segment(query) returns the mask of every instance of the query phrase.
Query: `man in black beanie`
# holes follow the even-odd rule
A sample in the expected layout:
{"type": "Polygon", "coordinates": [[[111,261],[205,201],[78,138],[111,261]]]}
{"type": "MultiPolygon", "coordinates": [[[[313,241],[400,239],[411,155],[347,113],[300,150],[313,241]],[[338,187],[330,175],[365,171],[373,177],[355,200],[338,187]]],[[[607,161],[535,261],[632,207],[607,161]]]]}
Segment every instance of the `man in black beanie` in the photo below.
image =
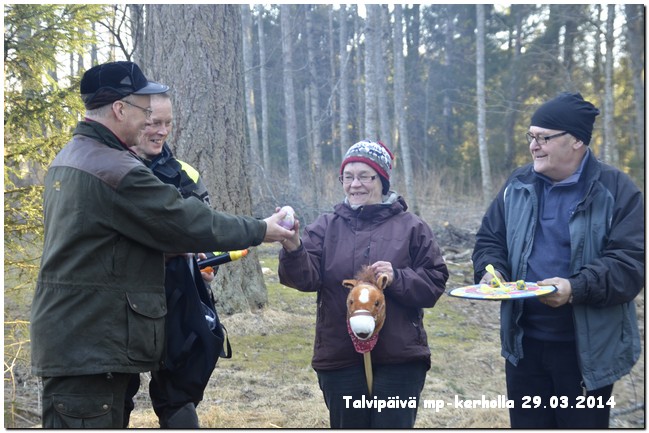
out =
{"type": "Polygon", "coordinates": [[[514,171],[488,209],[477,234],[473,257],[476,283],[487,283],[494,277],[484,269],[489,264],[493,265],[498,278],[505,281],[523,280],[556,287],[556,292],[543,297],[503,301],[501,305],[501,353],[506,359],[506,376],[508,399],[515,401],[510,413],[511,428],[608,428],[611,408],[615,406],[615,397],[612,393],[614,382],[629,373],[639,357],[641,347],[634,300],[644,286],[644,209],[642,193],[626,174],[597,160],[589,147],[595,119],[600,111],[578,93],[563,93],[539,107],[532,117],[526,136],[533,162],[514,171]],[[541,397],[541,404],[532,401],[532,397],[541,397]]]}

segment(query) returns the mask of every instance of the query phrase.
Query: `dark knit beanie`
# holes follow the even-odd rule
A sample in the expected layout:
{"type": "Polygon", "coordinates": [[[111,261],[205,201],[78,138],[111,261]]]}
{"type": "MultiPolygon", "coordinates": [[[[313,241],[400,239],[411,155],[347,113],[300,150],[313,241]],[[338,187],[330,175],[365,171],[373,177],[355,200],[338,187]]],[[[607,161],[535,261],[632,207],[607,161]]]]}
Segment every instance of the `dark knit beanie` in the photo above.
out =
{"type": "Polygon", "coordinates": [[[351,146],[344,156],[340,169],[342,175],[345,165],[351,162],[362,162],[373,168],[378,174],[381,180],[383,189],[382,192],[384,195],[388,193],[390,185],[390,178],[394,157],[390,150],[385,145],[379,141],[375,142],[366,139],[351,146]]]}
{"type": "Polygon", "coordinates": [[[590,143],[595,118],[600,112],[592,103],[585,101],[580,93],[561,93],[555,98],[545,103],[538,108],[531,118],[531,126],[533,126],[562,131],[566,131],[587,145],[590,143]]]}

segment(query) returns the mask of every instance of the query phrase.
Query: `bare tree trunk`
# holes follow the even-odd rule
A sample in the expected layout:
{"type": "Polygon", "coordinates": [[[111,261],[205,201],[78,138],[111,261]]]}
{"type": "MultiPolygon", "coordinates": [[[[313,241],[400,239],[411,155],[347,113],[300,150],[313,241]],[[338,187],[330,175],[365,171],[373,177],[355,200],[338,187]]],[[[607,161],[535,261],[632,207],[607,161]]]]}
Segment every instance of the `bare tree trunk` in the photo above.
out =
{"type": "MultiPolygon", "coordinates": [[[[241,4],[242,28],[242,45],[244,68],[244,76],[245,98],[246,114],[250,152],[250,162],[252,167],[260,167],[261,163],[259,153],[259,145],[255,106],[253,76],[252,31],[253,24],[251,10],[248,4],[241,4]]],[[[255,175],[255,184],[261,185],[262,176],[255,175]]],[[[259,188],[256,194],[262,192],[259,188]]],[[[259,173],[256,169],[252,173],[259,173]]]]}
{"type": "Polygon", "coordinates": [[[340,18],[339,19],[340,24],[339,35],[339,57],[340,71],[339,84],[340,106],[339,120],[340,124],[340,137],[341,161],[345,152],[351,145],[349,131],[349,84],[348,79],[349,63],[351,56],[351,51],[347,50],[348,43],[347,26],[347,10],[345,5],[341,3],[339,11],[340,18]]]}
{"type": "Polygon", "coordinates": [[[420,4],[414,4],[403,7],[406,34],[405,36],[407,55],[405,60],[406,82],[406,100],[412,111],[424,113],[425,118],[411,113],[407,119],[410,143],[414,154],[416,153],[419,157],[413,161],[413,170],[418,165],[425,170],[429,170],[429,161],[436,159],[434,145],[429,138],[427,131],[430,119],[429,115],[431,111],[429,107],[433,95],[443,90],[439,84],[440,79],[429,65],[421,57],[419,51],[422,30],[420,8],[420,4]],[[423,77],[427,77],[425,83],[423,77]]]}
{"type": "MultiPolygon", "coordinates": [[[[594,58],[593,75],[593,90],[596,95],[601,95],[603,92],[603,85],[602,74],[603,76],[602,66],[604,62],[602,58],[601,50],[595,49],[593,54],[594,58]]],[[[599,47],[602,45],[603,32],[600,25],[595,26],[594,46],[599,47]]],[[[594,6],[597,13],[593,18],[595,22],[599,23],[602,21],[601,17],[603,10],[603,5],[598,4],[594,6]]]]}
{"type": "Polygon", "coordinates": [[[378,81],[377,76],[375,54],[378,50],[375,48],[377,39],[376,35],[379,10],[380,6],[367,4],[366,9],[365,38],[365,134],[365,138],[376,140],[379,134],[377,126],[377,89],[376,85],[378,81]]]}
{"type": "Polygon", "coordinates": [[[133,61],[139,64],[142,63],[141,55],[146,55],[146,48],[139,49],[140,45],[144,39],[144,18],[143,13],[144,5],[132,4],[127,6],[129,8],[132,33],[132,39],[134,47],[133,61]]]}
{"type": "Polygon", "coordinates": [[[603,154],[603,160],[608,163],[614,165],[618,165],[619,159],[614,124],[614,97],[613,70],[614,56],[613,52],[614,48],[614,31],[615,5],[608,5],[607,11],[606,50],[605,73],[604,121],[603,154]]]}
{"type": "Polygon", "coordinates": [[[419,210],[418,201],[414,192],[414,185],[412,164],[407,124],[407,115],[408,107],[405,101],[405,68],[403,54],[403,24],[402,7],[399,3],[394,6],[394,17],[395,25],[393,42],[394,40],[394,111],[396,117],[399,141],[399,146],[401,150],[407,202],[415,214],[419,215],[419,210]]]}
{"type": "Polygon", "coordinates": [[[579,24],[583,21],[580,19],[581,15],[582,5],[566,5],[564,9],[564,26],[563,39],[561,44],[562,56],[562,64],[564,71],[566,82],[568,86],[573,86],[574,79],[573,74],[575,63],[575,59],[576,41],[583,31],[579,28],[579,24]]]}
{"type": "Polygon", "coordinates": [[[477,132],[482,178],[482,195],[485,206],[492,200],[492,184],[487,143],[485,88],[485,18],[484,5],[476,4],[477,20],[477,33],[476,54],[477,98],[477,132]]]}
{"type": "Polygon", "coordinates": [[[631,62],[631,73],[634,91],[635,120],[636,157],[639,161],[639,166],[644,166],[645,152],[645,133],[644,84],[643,80],[644,50],[644,7],[641,5],[631,5],[627,4],[625,7],[627,26],[627,36],[629,55],[631,62]]]}
{"type": "MultiPolygon", "coordinates": [[[[97,44],[93,42],[91,45],[90,50],[90,67],[94,66],[98,64],[98,51],[97,44]]],[[[92,34],[96,34],[96,23],[93,22],[91,27],[92,29],[92,34]]]]}
{"type": "Polygon", "coordinates": [[[504,118],[504,156],[502,162],[497,164],[497,168],[507,171],[511,171],[514,165],[515,145],[518,142],[514,136],[516,123],[518,119],[518,109],[521,75],[520,71],[522,62],[521,50],[522,44],[522,33],[523,9],[521,5],[511,5],[511,13],[514,25],[512,41],[510,45],[511,57],[511,65],[508,75],[506,87],[507,98],[505,102],[506,106],[506,110],[504,118]]]}
{"type": "Polygon", "coordinates": [[[454,37],[456,36],[455,25],[452,14],[448,10],[446,19],[444,47],[445,53],[445,59],[443,63],[444,76],[442,80],[444,88],[443,107],[443,136],[449,146],[449,153],[455,152],[455,142],[453,134],[453,112],[449,93],[452,88],[452,72],[454,68],[454,37]]]}
{"type": "Polygon", "coordinates": [[[299,184],[299,164],[297,140],[297,125],[295,107],[294,87],[293,80],[293,70],[291,30],[291,5],[282,4],[280,7],[280,21],[282,40],[283,77],[285,113],[286,117],[286,128],[288,163],[288,176],[291,199],[297,199],[299,184]]]}
{"type": "Polygon", "coordinates": [[[313,208],[317,208],[317,204],[321,201],[324,183],[316,180],[322,177],[322,142],[320,126],[320,121],[321,117],[319,107],[320,103],[319,98],[317,81],[319,75],[317,71],[315,51],[313,38],[312,9],[313,5],[305,5],[306,23],[306,32],[307,52],[309,76],[309,98],[305,99],[310,102],[310,127],[306,133],[311,136],[311,156],[310,160],[312,164],[311,171],[315,180],[313,183],[315,197],[313,197],[312,204],[313,208]]]}
{"type": "Polygon", "coordinates": [[[261,129],[263,164],[265,175],[268,176],[271,168],[270,164],[269,141],[268,135],[269,131],[268,99],[267,92],[267,67],[265,43],[264,24],[264,9],[262,5],[258,5],[258,40],[259,48],[260,70],[260,84],[261,106],[262,130],[261,129]]]}
{"type": "MultiPolygon", "coordinates": [[[[361,20],[358,14],[358,6],[355,6],[356,15],[354,21],[354,36],[355,57],[356,75],[354,79],[356,83],[356,124],[357,122],[356,137],[351,141],[357,141],[364,137],[366,129],[365,122],[365,96],[363,84],[363,63],[365,56],[360,41],[362,31],[361,24],[361,20]]],[[[342,150],[344,154],[347,150],[346,148],[342,150]]]]}
{"type": "MultiPolygon", "coordinates": [[[[146,75],[166,84],[172,89],[174,112],[174,133],[170,143],[177,157],[196,167],[213,197],[212,205],[219,210],[241,215],[250,215],[252,206],[247,163],[243,101],[244,95],[242,63],[241,14],[237,5],[147,5],[144,47],[148,47],[142,63],[146,75]]],[[[219,310],[227,314],[259,308],[267,303],[267,292],[256,254],[254,250],[245,259],[222,266],[213,285],[219,310]]]]}
{"type": "MultiPolygon", "coordinates": [[[[592,74],[593,90],[596,95],[604,95],[604,78],[603,80],[605,65],[604,67],[605,59],[602,55],[600,49],[596,49],[593,54],[594,60],[593,70],[592,74]]],[[[598,25],[602,23],[603,5],[598,4],[594,6],[597,13],[593,18],[594,22],[599,23],[595,26],[594,43],[594,47],[601,47],[603,39],[605,42],[605,33],[602,29],[603,25],[598,25]]],[[[603,143],[600,148],[596,149],[591,144],[591,148],[601,160],[605,151],[603,143]]]]}
{"type": "Polygon", "coordinates": [[[387,92],[386,57],[387,45],[383,43],[385,30],[389,28],[387,13],[387,7],[380,6],[376,6],[376,19],[377,29],[374,35],[376,39],[375,45],[375,65],[376,71],[379,121],[380,139],[391,147],[393,139],[392,134],[391,120],[388,112],[389,105],[387,92]]]}
{"type": "MultiPolygon", "coordinates": [[[[332,154],[335,159],[336,155],[335,152],[336,148],[333,144],[341,141],[337,129],[336,118],[339,114],[338,103],[338,98],[336,98],[337,89],[336,66],[336,57],[335,42],[336,36],[334,26],[335,13],[332,6],[328,4],[328,40],[330,67],[330,92],[329,107],[326,112],[327,117],[329,117],[330,125],[330,139],[332,154]]],[[[341,9],[344,5],[340,5],[341,9]]]]}
{"type": "Polygon", "coordinates": [[[313,136],[310,132],[312,129],[312,122],[311,107],[310,103],[311,101],[310,90],[309,86],[306,86],[303,91],[304,97],[304,107],[305,129],[307,132],[305,137],[306,143],[306,148],[309,153],[309,161],[312,157],[311,153],[313,150],[313,136]]]}

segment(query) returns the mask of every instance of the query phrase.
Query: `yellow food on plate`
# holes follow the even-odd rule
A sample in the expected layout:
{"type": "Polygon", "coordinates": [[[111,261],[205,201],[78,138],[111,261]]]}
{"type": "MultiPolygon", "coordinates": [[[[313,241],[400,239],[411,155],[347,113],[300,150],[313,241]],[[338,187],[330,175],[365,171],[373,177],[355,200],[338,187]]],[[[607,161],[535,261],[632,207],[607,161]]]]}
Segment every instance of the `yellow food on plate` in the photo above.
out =
{"type": "Polygon", "coordinates": [[[481,293],[486,294],[494,294],[512,291],[513,290],[507,287],[508,286],[503,287],[497,286],[493,286],[485,284],[481,284],[479,289],[481,293]]]}
{"type": "Polygon", "coordinates": [[[479,289],[481,293],[488,294],[496,293],[497,292],[497,288],[491,286],[486,284],[481,284],[479,289]]]}
{"type": "Polygon", "coordinates": [[[526,284],[524,280],[519,280],[515,282],[511,282],[503,283],[503,287],[499,286],[495,279],[492,279],[489,284],[481,284],[479,291],[485,294],[506,293],[516,291],[527,290],[526,284]]]}

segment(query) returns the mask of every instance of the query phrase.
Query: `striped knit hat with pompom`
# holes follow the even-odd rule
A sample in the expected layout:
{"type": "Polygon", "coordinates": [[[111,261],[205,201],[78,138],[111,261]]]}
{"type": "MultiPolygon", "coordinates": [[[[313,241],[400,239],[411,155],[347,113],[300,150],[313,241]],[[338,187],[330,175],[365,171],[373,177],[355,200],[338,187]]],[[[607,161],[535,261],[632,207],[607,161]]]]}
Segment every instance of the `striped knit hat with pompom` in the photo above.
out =
{"type": "Polygon", "coordinates": [[[383,188],[382,192],[384,195],[388,193],[390,185],[390,178],[394,157],[392,153],[381,141],[375,142],[366,139],[356,143],[348,149],[344,157],[340,170],[342,176],[345,165],[351,162],[361,162],[366,164],[373,168],[378,174],[381,180],[383,188]]]}

